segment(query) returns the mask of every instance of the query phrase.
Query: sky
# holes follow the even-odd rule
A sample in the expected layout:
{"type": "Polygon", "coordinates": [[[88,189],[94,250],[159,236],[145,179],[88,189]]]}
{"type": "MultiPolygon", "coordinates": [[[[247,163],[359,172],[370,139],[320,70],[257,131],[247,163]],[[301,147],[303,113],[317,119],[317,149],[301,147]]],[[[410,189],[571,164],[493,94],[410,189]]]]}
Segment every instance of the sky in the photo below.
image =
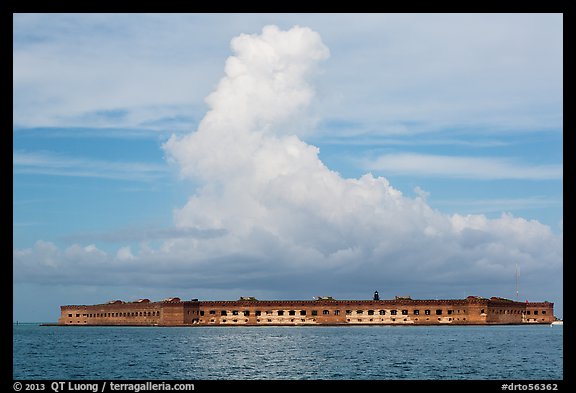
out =
{"type": "Polygon", "coordinates": [[[384,299],[399,295],[433,299],[462,298],[471,295],[554,302],[556,315],[562,317],[563,263],[563,48],[562,14],[509,14],[13,14],[13,320],[24,322],[56,322],[60,305],[103,303],[113,299],[168,298],[217,300],[253,296],[262,299],[310,299],[314,296],[332,296],[338,299],[369,299],[376,289],[384,299]]]}

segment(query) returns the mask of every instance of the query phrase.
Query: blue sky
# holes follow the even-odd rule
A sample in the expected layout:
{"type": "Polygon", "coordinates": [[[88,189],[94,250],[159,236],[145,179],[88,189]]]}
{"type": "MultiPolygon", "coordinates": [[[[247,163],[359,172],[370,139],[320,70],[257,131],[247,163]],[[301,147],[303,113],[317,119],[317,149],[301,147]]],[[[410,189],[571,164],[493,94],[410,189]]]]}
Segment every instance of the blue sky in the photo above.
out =
{"type": "Polygon", "coordinates": [[[513,296],[515,264],[520,265],[522,298],[555,301],[560,315],[562,302],[563,128],[563,18],[558,14],[66,14],[15,14],[13,42],[13,186],[14,320],[55,321],[60,304],[104,302],[113,298],[165,297],[234,299],[240,296],[308,298],[318,295],[367,299],[376,288],[385,297],[409,293],[414,297],[513,296]]]}

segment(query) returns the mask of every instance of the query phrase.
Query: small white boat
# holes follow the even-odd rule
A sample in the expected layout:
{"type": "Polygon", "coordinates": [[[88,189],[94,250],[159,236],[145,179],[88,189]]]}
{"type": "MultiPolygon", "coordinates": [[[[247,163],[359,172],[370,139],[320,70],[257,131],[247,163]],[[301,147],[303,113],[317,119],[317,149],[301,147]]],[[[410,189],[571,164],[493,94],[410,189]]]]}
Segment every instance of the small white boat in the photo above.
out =
{"type": "Polygon", "coordinates": [[[551,324],[551,326],[553,326],[558,325],[563,326],[563,320],[555,320],[557,321],[553,321],[551,324]]]}

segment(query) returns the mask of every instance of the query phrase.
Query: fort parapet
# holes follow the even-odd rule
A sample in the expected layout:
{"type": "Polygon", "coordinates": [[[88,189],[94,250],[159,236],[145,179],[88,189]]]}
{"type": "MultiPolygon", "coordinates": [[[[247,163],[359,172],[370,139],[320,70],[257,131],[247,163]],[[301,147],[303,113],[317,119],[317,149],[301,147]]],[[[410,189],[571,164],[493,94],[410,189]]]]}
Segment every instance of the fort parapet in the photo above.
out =
{"type": "Polygon", "coordinates": [[[423,300],[400,297],[389,300],[380,300],[376,292],[373,300],[337,300],[330,297],[325,297],[314,300],[260,300],[243,297],[235,301],[200,301],[196,299],[184,301],[179,298],[169,298],[158,302],[142,299],[132,302],[125,302],[118,300],[96,305],[71,305],[61,306],[61,314],[57,325],[76,326],[242,326],[347,325],[487,325],[510,324],[549,324],[555,320],[553,307],[555,303],[545,302],[518,302],[507,299],[493,297],[489,298],[470,296],[465,299],[423,300]]]}

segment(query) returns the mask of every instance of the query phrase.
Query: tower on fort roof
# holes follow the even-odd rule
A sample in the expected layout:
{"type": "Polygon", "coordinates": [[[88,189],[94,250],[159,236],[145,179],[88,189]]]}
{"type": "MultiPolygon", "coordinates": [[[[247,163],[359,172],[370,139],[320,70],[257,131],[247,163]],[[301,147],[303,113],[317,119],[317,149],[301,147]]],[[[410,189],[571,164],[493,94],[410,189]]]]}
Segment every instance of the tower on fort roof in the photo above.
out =
{"type": "Polygon", "coordinates": [[[379,296],[378,291],[375,291],[374,293],[373,300],[379,300],[379,296]]]}

